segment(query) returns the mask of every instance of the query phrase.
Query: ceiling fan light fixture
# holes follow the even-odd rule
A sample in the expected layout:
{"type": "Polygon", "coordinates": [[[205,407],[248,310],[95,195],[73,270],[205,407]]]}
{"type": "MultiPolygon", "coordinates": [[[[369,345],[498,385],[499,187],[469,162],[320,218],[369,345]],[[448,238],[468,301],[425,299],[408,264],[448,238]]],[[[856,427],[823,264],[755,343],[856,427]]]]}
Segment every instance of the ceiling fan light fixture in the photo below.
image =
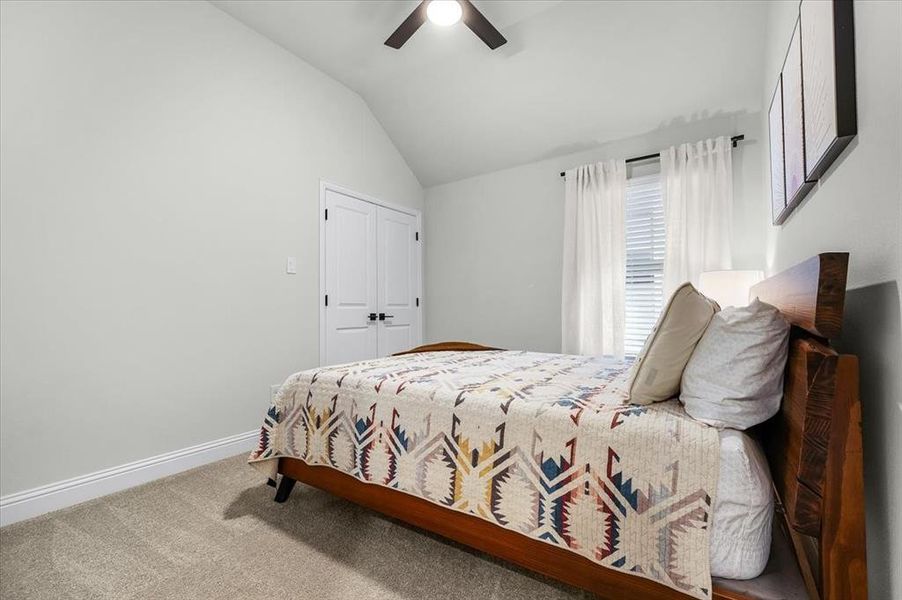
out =
{"type": "Polygon", "coordinates": [[[427,6],[427,17],[433,23],[440,26],[449,26],[455,24],[461,19],[462,13],[462,9],[459,3],[455,0],[431,0],[427,6]]]}
{"type": "Polygon", "coordinates": [[[492,50],[504,45],[507,41],[503,36],[469,0],[422,0],[384,43],[389,48],[400,49],[428,19],[439,26],[450,26],[461,20],[474,34],[492,50]]]}

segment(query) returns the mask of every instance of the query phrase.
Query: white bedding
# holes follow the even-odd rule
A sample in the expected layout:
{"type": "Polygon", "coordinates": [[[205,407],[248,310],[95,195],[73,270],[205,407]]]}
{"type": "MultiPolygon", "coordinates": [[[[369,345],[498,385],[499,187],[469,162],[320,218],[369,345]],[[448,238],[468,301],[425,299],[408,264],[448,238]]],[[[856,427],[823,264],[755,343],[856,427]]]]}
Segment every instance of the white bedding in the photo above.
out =
{"type": "Polygon", "coordinates": [[[771,543],[771,532],[773,512],[773,494],[771,478],[766,460],[758,444],[745,434],[735,430],[725,429],[720,432],[720,446],[721,450],[718,485],[713,512],[713,523],[709,540],[711,571],[712,577],[736,579],[748,579],[756,577],[763,571],[768,559],[771,543]]]}

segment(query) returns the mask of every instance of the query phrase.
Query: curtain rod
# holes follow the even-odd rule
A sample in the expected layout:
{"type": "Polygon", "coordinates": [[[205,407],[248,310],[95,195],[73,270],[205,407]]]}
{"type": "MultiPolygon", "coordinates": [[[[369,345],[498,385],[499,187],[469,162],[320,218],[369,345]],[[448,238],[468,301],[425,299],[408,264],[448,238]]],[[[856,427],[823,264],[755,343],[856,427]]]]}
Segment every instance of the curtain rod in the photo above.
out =
{"type": "MultiPolygon", "coordinates": [[[[637,162],[654,159],[660,157],[660,153],[655,153],[642,156],[630,158],[625,160],[626,164],[637,162]]],[[[744,135],[740,134],[741,135],[732,136],[730,140],[732,144],[732,147],[736,148],[739,142],[744,140],[744,135]]],[[[563,177],[565,176],[565,172],[560,172],[560,176],[563,177]]]]}

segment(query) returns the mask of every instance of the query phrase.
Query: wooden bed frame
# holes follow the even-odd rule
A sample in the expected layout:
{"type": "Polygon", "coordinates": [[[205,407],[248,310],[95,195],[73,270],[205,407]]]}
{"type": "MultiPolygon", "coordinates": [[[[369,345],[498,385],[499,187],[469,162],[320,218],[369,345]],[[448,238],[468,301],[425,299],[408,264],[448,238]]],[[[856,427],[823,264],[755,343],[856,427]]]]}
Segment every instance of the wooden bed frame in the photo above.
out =
{"type": "MultiPolygon", "coordinates": [[[[770,570],[789,571],[787,579],[804,580],[802,595],[819,600],[867,598],[864,506],[857,357],[838,354],[828,343],[841,332],[848,259],[847,253],[827,253],[815,257],[756,285],[751,294],[777,307],[793,325],[781,413],[756,430],[771,464],[781,522],[774,527],[775,540],[782,532],[790,541],[797,563],[785,559],[770,570]]],[[[309,466],[297,459],[281,458],[278,465],[282,477],[275,500],[284,503],[297,480],[397,519],[593,593],[602,599],[679,599],[687,596],[662,584],[603,567],[571,551],[538,541],[488,522],[388,488],[370,485],[329,467],[309,466]]],[[[780,588],[781,575],[771,576],[761,592],[755,581],[739,582],[716,579],[712,596],[720,600],[743,600],[799,597],[798,592],[780,588]]],[[[449,342],[416,348],[408,352],[451,350],[487,351],[488,347],[461,342],[449,342]]]]}

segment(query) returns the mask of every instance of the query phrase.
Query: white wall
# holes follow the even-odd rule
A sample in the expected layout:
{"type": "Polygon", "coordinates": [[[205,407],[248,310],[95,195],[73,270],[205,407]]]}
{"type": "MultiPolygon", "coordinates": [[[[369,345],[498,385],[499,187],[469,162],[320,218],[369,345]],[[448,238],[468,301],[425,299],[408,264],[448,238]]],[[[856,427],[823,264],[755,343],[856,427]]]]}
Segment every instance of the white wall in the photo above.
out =
{"type": "Polygon", "coordinates": [[[561,347],[561,292],[564,183],[558,172],[597,160],[644,155],[672,145],[722,135],[745,134],[746,140],[733,150],[734,184],[734,267],[763,269],[764,265],[764,213],[770,208],[765,192],[762,150],[767,142],[760,113],[706,116],[686,122],[666,123],[654,131],[591,149],[426,189],[425,239],[427,339],[431,341],[458,339],[511,348],[559,352],[561,347]]]}
{"type": "Polygon", "coordinates": [[[395,203],[422,208],[422,188],[360,97],[205,2],[3,2],[0,17],[0,218],[2,311],[0,413],[0,495],[257,428],[269,402],[269,386],[318,363],[318,186],[320,177],[395,203]],[[298,275],[284,275],[285,257],[298,257],[298,275]]]}
{"type": "MultiPolygon", "coordinates": [[[[837,160],[817,187],[780,228],[766,225],[768,270],[773,273],[824,250],[850,251],[850,268],[844,332],[837,346],[860,357],[865,458],[869,583],[872,598],[902,598],[902,393],[902,317],[900,311],[902,272],[902,83],[902,3],[856,0],[854,5],[858,118],[858,136],[837,160]]],[[[769,103],[797,15],[798,2],[772,4],[767,29],[767,60],[761,97],[769,103]]]]}

